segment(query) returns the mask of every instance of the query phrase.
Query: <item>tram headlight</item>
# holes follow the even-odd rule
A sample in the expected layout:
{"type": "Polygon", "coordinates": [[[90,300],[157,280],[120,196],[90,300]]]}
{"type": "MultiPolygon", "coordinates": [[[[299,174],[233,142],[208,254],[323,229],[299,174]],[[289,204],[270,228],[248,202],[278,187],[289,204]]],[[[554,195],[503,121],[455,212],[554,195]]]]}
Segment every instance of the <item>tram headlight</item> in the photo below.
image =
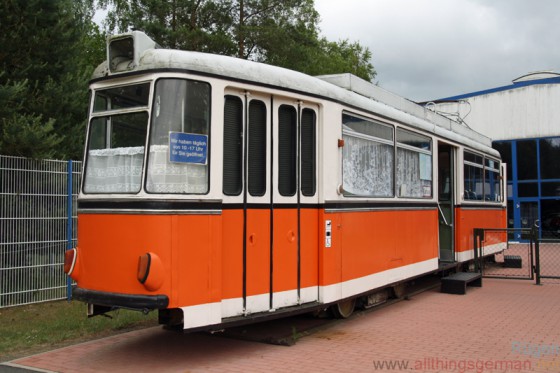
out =
{"type": "Polygon", "coordinates": [[[163,264],[161,260],[158,255],[152,252],[149,252],[142,255],[138,258],[137,277],[138,281],[147,289],[151,291],[154,291],[160,288],[163,283],[164,277],[164,271],[163,264]]]}

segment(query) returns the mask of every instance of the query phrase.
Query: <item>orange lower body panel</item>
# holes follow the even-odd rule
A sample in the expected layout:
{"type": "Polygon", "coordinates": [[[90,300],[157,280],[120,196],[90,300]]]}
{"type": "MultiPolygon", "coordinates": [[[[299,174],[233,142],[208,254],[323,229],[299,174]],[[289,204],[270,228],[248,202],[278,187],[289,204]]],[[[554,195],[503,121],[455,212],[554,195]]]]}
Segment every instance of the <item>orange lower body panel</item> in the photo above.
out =
{"type": "MultiPolygon", "coordinates": [[[[455,208],[455,215],[456,226],[455,235],[455,252],[463,252],[472,251],[474,247],[474,239],[473,233],[475,228],[481,228],[490,229],[495,228],[502,229],[506,227],[507,219],[507,214],[506,209],[495,209],[455,208]]],[[[492,234],[494,243],[507,242],[506,233],[492,234]]]]}
{"type": "MultiPolygon", "coordinates": [[[[298,290],[337,284],[402,267],[434,260],[438,259],[438,210],[433,208],[423,209],[373,211],[327,211],[312,208],[292,209],[224,209],[221,214],[159,214],[79,214],[78,237],[79,235],[77,282],[80,288],[104,292],[141,295],[166,295],[169,299],[169,308],[194,306],[257,296],[266,297],[270,294],[285,293],[283,306],[292,301],[298,302],[298,290]],[[157,255],[163,269],[163,277],[158,289],[149,289],[137,279],[138,258],[148,252],[157,255]],[[328,220],[331,232],[327,239],[326,229],[328,220]]],[[[472,228],[505,227],[506,210],[482,210],[456,208],[456,251],[472,250],[472,228]]],[[[307,301],[317,300],[306,293],[307,301]]]]}
{"type": "Polygon", "coordinates": [[[330,266],[339,270],[324,272],[321,284],[327,285],[342,281],[346,281],[391,269],[432,259],[438,257],[438,241],[437,210],[411,210],[406,211],[348,212],[335,214],[333,229],[333,246],[330,250],[329,258],[334,263],[330,266]],[[339,256],[339,259],[332,256],[339,256]]]}
{"type": "Polygon", "coordinates": [[[79,218],[78,233],[78,254],[79,276],[76,280],[79,287],[84,289],[114,293],[145,295],[163,294],[169,296],[169,308],[219,301],[221,296],[221,215],[140,215],[80,214],[79,218]],[[161,261],[165,274],[160,288],[150,291],[137,280],[138,257],[150,251],[157,255],[161,261]]]}

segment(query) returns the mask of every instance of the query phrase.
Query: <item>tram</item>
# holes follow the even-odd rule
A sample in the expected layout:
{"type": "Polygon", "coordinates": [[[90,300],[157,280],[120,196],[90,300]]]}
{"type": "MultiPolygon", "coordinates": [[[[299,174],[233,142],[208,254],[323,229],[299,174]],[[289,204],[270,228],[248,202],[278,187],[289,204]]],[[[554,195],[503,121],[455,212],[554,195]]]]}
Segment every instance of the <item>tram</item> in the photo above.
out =
{"type": "MultiPolygon", "coordinates": [[[[141,31],[109,37],[106,61],[96,69],[90,84],[91,97],[82,183],[78,201],[78,245],[65,256],[65,270],[75,282],[72,298],[87,303],[90,317],[120,308],[159,312],[159,323],[189,330],[218,329],[227,325],[331,307],[339,317],[349,316],[358,300],[373,305],[379,293],[420,276],[473,261],[473,228],[506,228],[505,168],[489,139],[457,123],[349,74],[314,77],[277,67],[224,56],[163,49],[141,31]]],[[[485,248],[488,255],[501,247],[498,242],[485,248]]]]}

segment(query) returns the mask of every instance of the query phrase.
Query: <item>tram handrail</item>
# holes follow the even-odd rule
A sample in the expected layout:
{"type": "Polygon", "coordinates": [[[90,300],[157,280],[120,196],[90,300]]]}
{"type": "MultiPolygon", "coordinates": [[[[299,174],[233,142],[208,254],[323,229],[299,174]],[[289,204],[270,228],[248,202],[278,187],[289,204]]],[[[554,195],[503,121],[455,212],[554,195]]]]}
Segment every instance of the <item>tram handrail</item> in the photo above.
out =
{"type": "Polygon", "coordinates": [[[438,202],[437,206],[440,213],[443,219],[444,224],[449,227],[452,227],[453,225],[448,223],[443,212],[439,203],[438,202]]]}

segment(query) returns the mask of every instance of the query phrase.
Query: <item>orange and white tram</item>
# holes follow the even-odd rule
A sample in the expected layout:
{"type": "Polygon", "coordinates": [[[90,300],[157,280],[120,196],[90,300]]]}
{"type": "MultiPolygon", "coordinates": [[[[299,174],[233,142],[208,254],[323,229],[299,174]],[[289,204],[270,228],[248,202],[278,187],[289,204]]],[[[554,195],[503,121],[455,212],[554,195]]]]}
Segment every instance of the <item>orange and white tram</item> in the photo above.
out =
{"type": "Polygon", "coordinates": [[[91,100],[82,186],[78,202],[78,246],[66,254],[65,270],[76,282],[72,298],[87,302],[90,316],[118,308],[159,311],[161,324],[180,325],[185,329],[213,328],[232,323],[291,312],[300,312],[333,306],[342,317],[351,313],[356,299],[422,275],[437,272],[444,263],[459,266],[473,259],[473,227],[506,227],[506,202],[504,196],[504,168],[489,139],[466,127],[380,89],[349,74],[318,78],[276,67],[228,57],[191,52],[160,49],[144,34],[138,31],[108,38],[108,60],[98,67],[90,84],[91,100]]]}

